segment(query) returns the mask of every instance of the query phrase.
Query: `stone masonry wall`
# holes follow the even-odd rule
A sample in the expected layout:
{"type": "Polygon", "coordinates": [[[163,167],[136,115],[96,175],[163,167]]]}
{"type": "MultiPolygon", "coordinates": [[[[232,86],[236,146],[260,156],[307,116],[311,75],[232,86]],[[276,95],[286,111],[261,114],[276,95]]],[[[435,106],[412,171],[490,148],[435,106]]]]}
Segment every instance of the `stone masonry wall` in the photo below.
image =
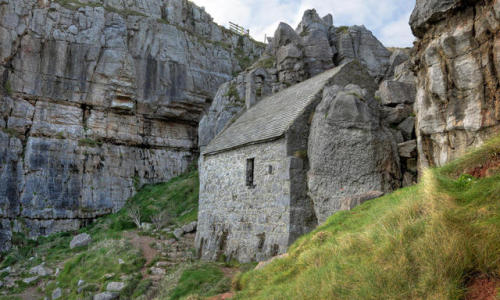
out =
{"type": "Polygon", "coordinates": [[[287,145],[286,140],[282,138],[271,142],[247,146],[234,150],[213,155],[204,156],[200,171],[200,198],[198,231],[196,239],[196,246],[202,258],[212,260],[224,255],[228,258],[234,258],[244,262],[255,260],[259,261],[285,252],[289,244],[290,192],[290,167],[295,158],[286,158],[287,145]],[[248,158],[255,158],[255,188],[246,187],[246,164],[248,158]]]}

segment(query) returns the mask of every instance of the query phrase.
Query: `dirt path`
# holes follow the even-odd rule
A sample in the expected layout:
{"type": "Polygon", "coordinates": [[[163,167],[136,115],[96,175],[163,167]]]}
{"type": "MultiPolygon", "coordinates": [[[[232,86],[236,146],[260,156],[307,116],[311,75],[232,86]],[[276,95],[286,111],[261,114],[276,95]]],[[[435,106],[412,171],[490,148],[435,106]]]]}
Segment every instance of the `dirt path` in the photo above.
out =
{"type": "Polygon", "coordinates": [[[150,244],[158,242],[158,240],[148,236],[139,235],[134,231],[130,232],[123,233],[124,235],[130,242],[134,247],[141,250],[143,254],[146,261],[145,265],[142,270],[143,276],[146,272],[147,268],[146,266],[150,264],[155,258],[158,254],[158,251],[150,246],[150,244]]]}

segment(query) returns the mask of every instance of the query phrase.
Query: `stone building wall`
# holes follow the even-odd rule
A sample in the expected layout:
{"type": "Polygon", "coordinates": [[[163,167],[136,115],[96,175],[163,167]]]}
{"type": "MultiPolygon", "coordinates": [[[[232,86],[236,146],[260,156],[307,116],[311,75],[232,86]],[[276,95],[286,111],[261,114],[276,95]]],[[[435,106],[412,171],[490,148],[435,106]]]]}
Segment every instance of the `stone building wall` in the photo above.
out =
{"type": "Polygon", "coordinates": [[[286,153],[287,147],[285,138],[274,141],[260,144],[246,146],[218,154],[205,156],[200,171],[200,193],[198,233],[196,239],[196,246],[202,258],[213,260],[223,255],[243,261],[260,260],[285,252],[289,244],[290,210],[290,170],[296,162],[295,158],[287,158],[286,153]],[[255,158],[254,188],[249,188],[246,184],[246,164],[248,158],[255,158]]]}

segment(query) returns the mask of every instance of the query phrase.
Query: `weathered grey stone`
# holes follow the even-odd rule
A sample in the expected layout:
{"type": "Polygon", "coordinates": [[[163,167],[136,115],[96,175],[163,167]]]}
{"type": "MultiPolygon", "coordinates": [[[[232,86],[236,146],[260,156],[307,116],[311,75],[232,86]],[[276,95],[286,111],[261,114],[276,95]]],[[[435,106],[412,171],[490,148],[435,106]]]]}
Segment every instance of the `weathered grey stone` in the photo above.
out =
{"type": "Polygon", "coordinates": [[[30,284],[38,280],[39,276],[33,276],[35,277],[31,277],[23,279],[23,282],[29,285],[30,284]]]}
{"type": "Polygon", "coordinates": [[[62,297],[62,289],[60,288],[56,288],[52,293],[52,300],[58,299],[62,297]]]}
{"type": "Polygon", "coordinates": [[[109,292],[102,292],[104,293],[100,293],[93,296],[93,300],[114,300],[119,298],[119,293],[109,292]]]}
{"type": "Polygon", "coordinates": [[[378,97],[379,96],[383,105],[411,104],[415,102],[416,93],[416,89],[414,84],[410,84],[402,82],[394,81],[390,80],[386,80],[381,83],[378,93],[378,97]]]}
{"type": "Polygon", "coordinates": [[[331,39],[336,42],[336,47],[338,51],[335,62],[338,64],[345,59],[357,59],[368,68],[370,74],[378,80],[376,81],[381,81],[384,77],[390,64],[391,52],[384,47],[373,35],[372,33],[363,26],[353,26],[349,27],[341,27],[336,30],[336,32],[331,39]]]}
{"type": "Polygon", "coordinates": [[[82,1],[75,10],[54,1],[26,1],[4,1],[0,14],[0,70],[3,75],[2,86],[9,86],[9,96],[0,96],[0,165],[7,167],[0,169],[0,251],[10,248],[10,220],[25,219],[26,225],[17,227],[30,237],[77,229],[86,221],[118,210],[143,184],[165,182],[185,171],[196,153],[196,130],[199,119],[212,100],[219,86],[245,67],[244,60],[258,58],[265,48],[246,36],[240,36],[218,26],[206,12],[189,1],[167,1],[159,0],[126,2],[110,0],[93,3],[82,1]]]}
{"type": "Polygon", "coordinates": [[[125,287],[125,283],[121,282],[111,282],[107,284],[106,289],[109,292],[121,292],[125,287]]]}
{"type": "Polygon", "coordinates": [[[77,287],[80,287],[84,285],[85,283],[85,281],[80,279],[77,284],[77,287]]]}
{"type": "Polygon", "coordinates": [[[182,228],[178,228],[174,230],[173,233],[176,238],[177,239],[181,239],[184,234],[184,230],[182,228]]]}
{"type": "Polygon", "coordinates": [[[500,51],[498,35],[500,28],[500,19],[497,14],[498,0],[485,2],[454,0],[445,1],[419,0],[412,16],[412,27],[421,39],[417,41],[415,57],[411,60],[417,63],[414,68],[418,76],[417,93],[415,107],[417,123],[416,132],[419,156],[419,169],[434,166],[440,166],[464,154],[468,148],[480,145],[486,140],[500,132],[500,94],[498,72],[498,59],[500,51]]]}
{"type": "Polygon", "coordinates": [[[460,7],[465,6],[472,3],[479,2],[476,0],[416,0],[416,6],[410,18],[410,24],[413,32],[415,36],[422,38],[427,29],[434,23],[436,23],[446,17],[448,13],[460,7]]]}
{"type": "Polygon", "coordinates": [[[409,158],[416,157],[417,155],[417,142],[416,140],[413,140],[398,144],[398,151],[400,156],[405,158],[409,158]]]}
{"type": "Polygon", "coordinates": [[[75,236],[71,241],[70,244],[70,248],[72,249],[78,247],[86,246],[90,244],[92,241],[92,240],[91,236],[85,233],[75,236]]]}
{"type": "Polygon", "coordinates": [[[397,128],[401,131],[403,136],[405,140],[409,140],[413,138],[414,134],[415,124],[415,117],[411,116],[407,118],[404,121],[399,124],[397,128]]]}
{"type": "Polygon", "coordinates": [[[283,23],[279,25],[263,56],[255,65],[232,81],[221,86],[208,112],[202,119],[198,128],[199,146],[203,148],[239,114],[245,109],[245,102],[247,109],[268,95],[279,92],[288,87],[308,79],[313,76],[351,59],[357,59],[365,66],[369,68],[371,74],[380,80],[385,76],[391,63],[396,64],[403,59],[396,54],[390,61],[391,54],[366,28],[358,26],[341,28],[336,28],[331,25],[331,17],[322,20],[314,9],[305,11],[301,22],[295,31],[288,25],[283,23]]]}
{"type": "Polygon", "coordinates": [[[42,277],[47,276],[53,274],[53,273],[52,269],[45,267],[44,263],[43,263],[39,265],[31,268],[29,271],[30,274],[35,274],[42,277]]]}
{"type": "Polygon", "coordinates": [[[400,123],[410,116],[413,112],[413,110],[411,106],[402,104],[398,104],[397,106],[393,107],[385,106],[381,108],[382,119],[387,123],[396,125],[400,123]]]}
{"type": "Polygon", "coordinates": [[[182,227],[183,232],[186,233],[191,233],[195,231],[196,231],[197,223],[198,222],[194,221],[190,223],[183,226],[182,227]]]}
{"type": "Polygon", "coordinates": [[[151,274],[156,275],[165,275],[166,273],[166,271],[164,269],[155,267],[152,267],[150,268],[151,274]]]}
{"type": "MultiPolygon", "coordinates": [[[[372,191],[388,192],[399,187],[399,181],[401,177],[397,147],[389,130],[381,122],[378,106],[373,97],[374,90],[368,90],[360,96],[354,87],[344,88],[334,86],[325,90],[321,103],[317,106],[311,126],[308,155],[310,166],[308,174],[308,182],[309,194],[314,203],[316,215],[320,223],[324,221],[336,211],[348,207],[341,202],[347,198],[372,191]]],[[[360,77],[351,79],[360,86],[367,86],[366,79],[360,77]]]]}

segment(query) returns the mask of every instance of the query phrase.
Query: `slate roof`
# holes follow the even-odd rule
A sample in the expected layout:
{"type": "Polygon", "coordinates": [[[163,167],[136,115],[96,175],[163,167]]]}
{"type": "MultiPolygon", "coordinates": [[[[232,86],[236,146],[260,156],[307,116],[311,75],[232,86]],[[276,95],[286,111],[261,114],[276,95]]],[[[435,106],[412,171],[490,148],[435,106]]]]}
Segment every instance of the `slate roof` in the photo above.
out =
{"type": "Polygon", "coordinates": [[[346,64],[324,72],[312,78],[263,99],[245,112],[215,137],[206,147],[204,154],[209,154],[232,149],[246,145],[253,144],[270,140],[283,136],[296,119],[300,116],[305,108],[310,104],[329,82],[346,64]]]}

